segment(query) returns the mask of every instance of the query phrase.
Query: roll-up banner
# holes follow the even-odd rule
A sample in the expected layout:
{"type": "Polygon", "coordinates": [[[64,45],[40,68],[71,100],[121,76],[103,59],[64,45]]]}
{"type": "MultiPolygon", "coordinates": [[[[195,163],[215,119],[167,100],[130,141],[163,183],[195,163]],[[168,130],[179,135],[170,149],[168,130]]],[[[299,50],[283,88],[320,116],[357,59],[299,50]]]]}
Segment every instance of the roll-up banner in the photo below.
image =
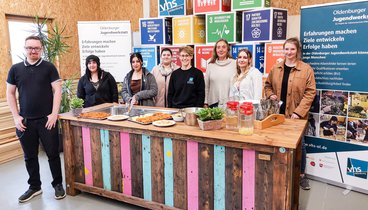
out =
{"type": "Polygon", "coordinates": [[[354,1],[304,7],[301,10],[301,27],[302,59],[313,67],[318,91],[310,113],[308,127],[306,133],[307,163],[306,173],[315,177],[337,185],[347,186],[357,191],[368,193],[368,178],[367,174],[368,164],[368,87],[366,78],[368,74],[368,46],[366,42],[368,35],[368,1],[354,1]]]}
{"type": "Polygon", "coordinates": [[[111,73],[117,82],[122,82],[127,72],[131,70],[129,59],[129,54],[131,53],[132,45],[132,38],[130,21],[78,21],[78,31],[80,55],[81,76],[85,74],[86,67],[85,60],[88,55],[94,54],[100,58],[101,66],[102,69],[111,73]]]}

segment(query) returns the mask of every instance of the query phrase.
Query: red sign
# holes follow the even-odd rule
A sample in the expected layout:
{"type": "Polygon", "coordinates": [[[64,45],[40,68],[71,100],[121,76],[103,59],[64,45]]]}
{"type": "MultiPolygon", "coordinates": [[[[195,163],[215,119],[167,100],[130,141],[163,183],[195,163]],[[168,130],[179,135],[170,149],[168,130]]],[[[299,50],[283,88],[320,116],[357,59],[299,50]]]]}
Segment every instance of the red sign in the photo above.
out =
{"type": "Polygon", "coordinates": [[[205,45],[200,46],[196,45],[195,48],[195,67],[203,72],[206,72],[206,70],[208,63],[212,56],[213,48],[213,46],[209,46],[205,45]]]}
{"type": "Polygon", "coordinates": [[[231,1],[229,0],[194,0],[194,13],[196,14],[200,14],[212,12],[229,11],[230,11],[231,1]]]}

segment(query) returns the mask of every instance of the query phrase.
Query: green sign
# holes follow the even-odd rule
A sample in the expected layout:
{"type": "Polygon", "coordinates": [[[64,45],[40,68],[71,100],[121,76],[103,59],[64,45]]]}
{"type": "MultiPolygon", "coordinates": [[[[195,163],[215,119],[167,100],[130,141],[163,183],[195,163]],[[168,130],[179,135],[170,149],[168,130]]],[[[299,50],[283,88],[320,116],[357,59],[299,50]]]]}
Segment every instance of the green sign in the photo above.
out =
{"type": "Polygon", "coordinates": [[[219,39],[223,38],[224,39],[225,39],[229,42],[236,42],[236,33],[235,14],[237,13],[229,12],[231,13],[226,13],[210,14],[206,15],[206,42],[207,44],[214,43],[219,39]]]}
{"type": "Polygon", "coordinates": [[[232,10],[241,10],[248,9],[259,8],[270,7],[271,0],[233,0],[232,3],[232,10]]]}

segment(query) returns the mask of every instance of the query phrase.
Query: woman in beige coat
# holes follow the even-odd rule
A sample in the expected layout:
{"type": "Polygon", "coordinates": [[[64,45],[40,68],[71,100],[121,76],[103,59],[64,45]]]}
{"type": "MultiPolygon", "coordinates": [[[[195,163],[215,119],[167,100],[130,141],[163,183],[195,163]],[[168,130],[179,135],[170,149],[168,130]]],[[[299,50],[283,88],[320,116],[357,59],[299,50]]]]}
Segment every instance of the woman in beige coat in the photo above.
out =
{"type": "Polygon", "coordinates": [[[172,62],[172,52],[169,48],[164,48],[161,52],[161,63],[153,68],[151,73],[153,74],[156,80],[158,88],[158,93],[155,99],[155,106],[160,107],[168,107],[167,98],[168,88],[171,75],[171,73],[175,70],[179,68],[176,64],[172,62]]]}
{"type": "MultiPolygon", "coordinates": [[[[307,119],[309,110],[316,94],[316,86],[314,72],[311,66],[301,61],[301,46],[299,40],[296,38],[289,38],[284,43],[283,48],[285,57],[283,61],[274,65],[265,83],[265,87],[264,88],[266,97],[275,100],[280,100],[284,102],[280,108],[280,113],[285,115],[285,117],[293,119],[307,119]]],[[[303,137],[302,142],[302,152],[301,175],[300,185],[302,189],[309,190],[310,188],[308,180],[305,175],[306,157],[306,150],[303,137]]]]}

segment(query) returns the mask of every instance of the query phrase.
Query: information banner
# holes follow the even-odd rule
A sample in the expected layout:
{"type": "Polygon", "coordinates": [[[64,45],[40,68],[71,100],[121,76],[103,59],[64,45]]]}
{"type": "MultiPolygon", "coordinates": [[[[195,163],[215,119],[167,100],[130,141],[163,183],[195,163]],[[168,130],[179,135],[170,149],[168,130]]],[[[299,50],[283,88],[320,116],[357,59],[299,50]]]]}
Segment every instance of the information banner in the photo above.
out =
{"type": "Polygon", "coordinates": [[[246,10],[258,8],[270,7],[270,0],[232,0],[232,11],[241,10],[246,10]]]}
{"type": "Polygon", "coordinates": [[[176,45],[197,44],[204,44],[206,40],[205,39],[205,21],[204,16],[186,16],[184,17],[177,17],[173,18],[172,23],[173,21],[173,44],[176,45]]]}
{"type": "Polygon", "coordinates": [[[358,191],[368,193],[368,179],[367,175],[368,161],[368,88],[365,77],[368,70],[368,45],[364,43],[368,36],[368,1],[355,1],[305,7],[301,9],[301,25],[302,59],[313,67],[317,85],[317,95],[310,111],[309,122],[306,134],[307,164],[306,172],[316,177],[322,178],[336,184],[347,185],[358,191]]]}
{"type": "Polygon", "coordinates": [[[256,10],[246,11],[243,12],[243,37],[242,42],[256,41],[265,41],[282,40],[286,40],[287,26],[287,10],[271,8],[269,9],[256,10]]]}
{"type": "Polygon", "coordinates": [[[81,75],[84,75],[86,67],[85,62],[86,57],[93,54],[100,58],[101,68],[111,73],[117,82],[122,82],[127,72],[131,69],[130,67],[129,54],[131,53],[132,39],[131,25],[129,21],[78,21],[78,31],[80,55],[80,59],[81,75]]]}
{"type": "Polygon", "coordinates": [[[140,52],[142,56],[143,60],[143,66],[148,70],[151,72],[154,66],[158,65],[159,61],[159,48],[157,47],[134,47],[133,50],[133,52],[140,52]]]}
{"type": "Polygon", "coordinates": [[[195,48],[195,67],[202,71],[202,72],[206,72],[206,69],[209,62],[212,56],[213,48],[213,46],[205,45],[196,45],[195,48]]]}

